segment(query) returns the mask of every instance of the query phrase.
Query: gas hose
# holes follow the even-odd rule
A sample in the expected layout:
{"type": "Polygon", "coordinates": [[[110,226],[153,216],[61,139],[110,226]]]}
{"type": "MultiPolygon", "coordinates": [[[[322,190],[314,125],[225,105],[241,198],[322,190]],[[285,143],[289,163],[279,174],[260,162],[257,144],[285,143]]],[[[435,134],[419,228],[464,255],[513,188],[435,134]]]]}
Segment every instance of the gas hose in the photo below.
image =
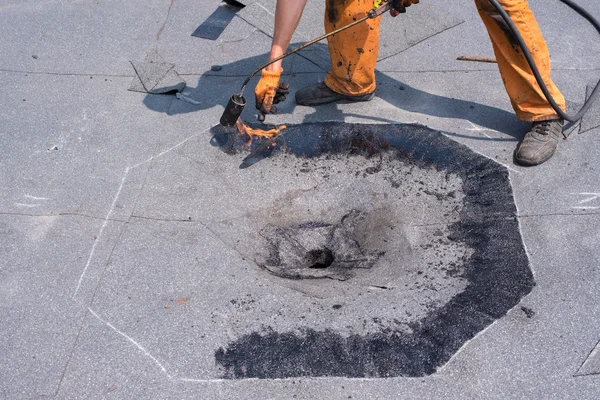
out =
{"type": "MultiPolygon", "coordinates": [[[[499,3],[495,0],[488,0],[495,7],[510,29],[523,51],[523,53],[533,73],[537,82],[546,98],[552,107],[561,118],[568,121],[575,122],[580,120],[588,110],[597,98],[600,91],[600,79],[589,98],[584,104],[580,111],[574,115],[570,115],[561,109],[553,98],[538,69],[529,50],[517,28],[507,13],[499,3]]],[[[586,10],[571,0],[559,0],[563,3],[567,5],[591,23],[600,34],[600,23],[586,10]]]]}

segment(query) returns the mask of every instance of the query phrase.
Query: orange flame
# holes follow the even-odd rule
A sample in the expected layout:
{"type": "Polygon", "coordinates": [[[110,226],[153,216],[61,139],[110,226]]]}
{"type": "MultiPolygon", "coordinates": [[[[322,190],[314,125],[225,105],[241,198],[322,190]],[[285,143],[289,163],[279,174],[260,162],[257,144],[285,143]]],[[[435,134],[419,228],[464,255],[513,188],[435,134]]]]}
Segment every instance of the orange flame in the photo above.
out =
{"type": "Polygon", "coordinates": [[[236,123],[236,127],[239,134],[247,134],[252,139],[256,137],[263,137],[267,138],[271,137],[275,135],[282,130],[286,128],[286,125],[282,125],[276,128],[268,130],[264,130],[257,128],[252,128],[247,125],[239,118],[236,123]]]}

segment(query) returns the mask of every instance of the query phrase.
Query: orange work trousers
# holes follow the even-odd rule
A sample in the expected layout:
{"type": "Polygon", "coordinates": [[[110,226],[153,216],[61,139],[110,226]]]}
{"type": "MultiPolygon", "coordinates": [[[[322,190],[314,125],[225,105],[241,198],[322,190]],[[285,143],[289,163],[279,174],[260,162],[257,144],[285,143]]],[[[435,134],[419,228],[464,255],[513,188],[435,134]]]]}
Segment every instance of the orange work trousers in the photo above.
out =
{"type": "MultiPolygon", "coordinates": [[[[539,121],[559,118],[542,93],[521,50],[499,14],[488,0],[474,0],[480,15],[489,33],[504,85],[518,118],[524,121],[539,121]]],[[[331,61],[331,69],[325,80],[326,85],[335,92],[350,95],[361,95],[373,92],[376,88],[375,67],[378,51],[379,27],[380,18],[376,18],[361,24],[328,38],[328,45],[331,61]]],[[[561,108],[565,109],[565,99],[550,78],[550,59],[548,49],[537,22],[526,0],[498,0],[516,25],[531,53],[550,92],[561,108]]],[[[325,23],[325,32],[330,32],[363,17],[374,5],[371,0],[326,0],[325,23]]]]}

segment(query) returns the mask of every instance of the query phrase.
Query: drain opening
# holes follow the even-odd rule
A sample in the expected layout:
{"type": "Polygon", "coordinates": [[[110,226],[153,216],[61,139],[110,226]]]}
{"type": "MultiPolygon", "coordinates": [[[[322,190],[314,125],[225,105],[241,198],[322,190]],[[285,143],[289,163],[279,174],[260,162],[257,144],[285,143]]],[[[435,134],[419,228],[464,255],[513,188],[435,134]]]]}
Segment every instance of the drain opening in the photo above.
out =
{"type": "Polygon", "coordinates": [[[371,269],[384,253],[376,250],[367,251],[362,247],[359,238],[366,235],[364,220],[369,216],[366,212],[358,210],[351,210],[336,224],[331,224],[315,221],[284,227],[280,226],[268,225],[261,229],[260,236],[266,240],[266,252],[256,254],[256,262],[270,273],[279,277],[290,279],[332,279],[343,281],[353,278],[358,270],[371,269]]]}
{"type": "Polygon", "coordinates": [[[323,269],[327,268],[333,264],[335,258],[332,251],[328,248],[312,250],[307,253],[307,259],[310,269],[323,269]]]}

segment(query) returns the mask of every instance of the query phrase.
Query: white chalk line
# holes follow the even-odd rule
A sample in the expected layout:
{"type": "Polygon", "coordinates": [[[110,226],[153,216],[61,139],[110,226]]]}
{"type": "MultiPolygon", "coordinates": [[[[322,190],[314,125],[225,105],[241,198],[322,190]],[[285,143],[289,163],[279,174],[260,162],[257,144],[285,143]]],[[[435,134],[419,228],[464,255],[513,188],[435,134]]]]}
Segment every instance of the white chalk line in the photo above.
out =
{"type": "MultiPolygon", "coordinates": [[[[189,137],[172,147],[135,165],[126,167],[119,187],[108,212],[100,229],[97,235],[83,270],[81,274],[76,288],[72,297],[74,300],[77,295],[88,269],[95,254],[95,250],[97,245],[100,240],[103,233],[113,212],[119,197],[121,193],[128,174],[130,170],[170,152],[179,147],[191,139],[200,135],[211,129],[210,127],[189,137]]],[[[137,343],[109,324],[109,326],[132,341],[133,343],[137,345],[137,343]]],[[[91,312],[97,317],[102,320],[102,319],[90,309],[91,312]]]]}
{"type": "MultiPolygon", "coordinates": [[[[497,159],[491,157],[491,156],[484,154],[479,151],[469,147],[471,151],[493,161],[498,164],[502,165],[504,167],[508,170],[516,174],[520,175],[523,173],[522,172],[513,168],[506,164],[501,162],[497,159]]],[[[497,132],[499,132],[489,129],[488,130],[488,131],[497,132]]],[[[471,124],[475,126],[474,124],[469,121],[471,124]]]]}
{"type": "Polygon", "coordinates": [[[123,332],[118,329],[113,325],[107,321],[102,318],[90,308],[88,306],[88,310],[99,320],[116,332],[120,335],[124,337],[133,344],[144,353],[144,355],[150,358],[158,365],[162,372],[166,374],[170,378],[172,377],[169,375],[165,367],[151,354],[142,346],[132,338],[123,332]]]}
{"type": "Polygon", "coordinates": [[[494,159],[492,160],[499,164],[503,166],[507,169],[517,174],[522,174],[522,172],[517,170],[513,168],[508,165],[501,162],[496,159],[494,159]]]}
{"type": "Polygon", "coordinates": [[[485,131],[487,131],[499,133],[498,131],[492,129],[481,127],[477,125],[472,122],[467,120],[467,122],[473,127],[471,128],[466,128],[467,131],[473,131],[477,132],[490,139],[493,139],[493,137],[485,133],[485,131]]]}
{"type": "Polygon", "coordinates": [[[32,208],[38,207],[41,205],[39,204],[31,204],[19,203],[15,203],[14,205],[19,207],[32,208]]]}
{"type": "MultiPolygon", "coordinates": [[[[31,208],[35,208],[40,206],[42,204],[33,204],[17,202],[13,204],[18,207],[31,208]]],[[[40,197],[27,194],[24,194],[23,197],[27,199],[39,201],[43,201],[48,200],[50,199],[45,197],[40,197]]]]}
{"type": "MultiPolygon", "coordinates": [[[[136,346],[144,355],[152,360],[156,364],[169,380],[196,383],[222,383],[226,382],[231,383],[236,383],[256,381],[290,381],[297,380],[299,377],[295,377],[276,379],[270,379],[248,378],[241,380],[236,380],[219,378],[211,379],[203,379],[183,377],[178,377],[170,374],[163,364],[140,344],[128,335],[118,329],[112,324],[98,315],[98,314],[88,307],[88,311],[104,324],[136,346]]],[[[310,377],[309,380],[330,380],[332,379],[348,381],[374,381],[380,378],[359,378],[337,377],[310,377]]],[[[421,378],[413,378],[416,379],[423,379],[421,378]]]]}
{"type": "MultiPolygon", "coordinates": [[[[470,121],[466,121],[474,128],[468,129],[470,128],[464,128],[469,131],[474,131],[480,133],[490,139],[495,139],[491,136],[487,135],[484,131],[494,132],[500,134],[501,132],[492,129],[480,127],[470,121]]],[[[495,159],[487,155],[475,150],[471,148],[471,150],[503,166],[510,171],[517,174],[522,174],[522,172],[513,168],[506,164],[501,162],[497,159],[495,159]]]]}
{"type": "Polygon", "coordinates": [[[88,258],[86,264],[80,277],[75,291],[72,297],[75,298],[81,286],[84,277],[94,256],[96,247],[108,223],[110,217],[114,210],[115,206],[123,187],[128,174],[130,170],[164,155],[177,148],[193,138],[210,130],[210,128],[207,128],[202,131],[189,137],[172,147],[135,165],[126,167],[118,190],[114,198],[110,208],[104,220],[104,222],[99,232],[93,245],[88,258]]]}
{"type": "Polygon", "coordinates": [[[205,383],[209,382],[213,383],[214,382],[231,382],[231,380],[223,379],[205,379],[185,378],[174,378],[177,380],[185,382],[205,383]]]}
{"type": "Polygon", "coordinates": [[[580,201],[579,200],[579,204],[587,203],[591,202],[595,200],[600,200],[600,193],[584,192],[580,193],[571,193],[572,195],[581,196],[586,196],[588,197],[584,199],[580,201]]]}
{"type": "Polygon", "coordinates": [[[600,206],[585,205],[586,203],[590,203],[597,200],[600,200],[600,193],[596,192],[581,192],[579,193],[571,193],[571,195],[578,196],[584,196],[587,197],[579,201],[577,206],[571,206],[571,209],[586,210],[595,210],[600,209],[600,206]]]}
{"type": "Polygon", "coordinates": [[[124,172],[120,185],[111,205],[111,206],[97,235],[91,250],[84,268],[81,274],[79,279],[78,284],[72,297],[74,299],[78,292],[80,288],[85,275],[90,265],[94,255],[96,247],[99,242],[104,231],[108,223],[110,217],[113,212],[121,192],[130,169],[131,168],[127,167],[124,172]]]}
{"type": "Polygon", "coordinates": [[[131,337],[125,333],[118,329],[112,324],[98,315],[98,314],[88,307],[88,311],[95,317],[104,324],[120,335],[125,338],[139,349],[145,356],[149,358],[160,368],[161,372],[165,374],[168,379],[172,380],[176,380],[185,382],[206,383],[222,382],[231,381],[226,379],[199,379],[183,377],[177,377],[170,374],[163,364],[140,344],[131,337]]]}
{"type": "Polygon", "coordinates": [[[213,127],[209,127],[200,132],[189,137],[179,143],[164,151],[141,162],[134,165],[128,168],[131,169],[136,168],[144,164],[162,156],[170,152],[184,144],[188,141],[210,130],[213,127]]]}
{"type": "Polygon", "coordinates": [[[261,4],[262,3],[256,2],[258,3],[254,3],[257,5],[265,11],[271,16],[274,17],[275,15],[274,13],[261,4]]]}
{"type": "MultiPolygon", "coordinates": [[[[90,264],[94,254],[96,246],[107,224],[122,190],[125,181],[129,171],[166,154],[174,150],[192,139],[211,129],[207,128],[200,132],[187,138],[179,143],[164,151],[143,161],[125,169],[123,178],[102,226],[92,248],[84,269],[81,275],[73,297],[75,297],[81,285],[83,279],[90,264]]],[[[141,345],[132,338],[101,317],[89,307],[88,310],[100,321],[136,346],[143,354],[151,359],[169,379],[173,379],[184,382],[203,383],[233,382],[227,379],[201,379],[181,377],[177,377],[169,374],[166,368],[161,364],[159,360],[150,353],[141,345]]],[[[491,160],[518,174],[522,173],[498,161],[499,160],[491,160]]],[[[495,321],[475,336],[479,336],[487,330],[497,322],[495,321]]],[[[47,200],[47,198],[38,198],[34,196],[25,195],[25,197],[41,200],[47,200]]],[[[468,129],[479,132],[488,137],[483,131],[483,129],[468,129]]],[[[354,380],[372,380],[372,378],[359,378],[354,380]]],[[[458,350],[460,352],[470,340],[458,350]]],[[[251,381],[256,379],[250,378],[243,381],[251,381]]],[[[315,377],[311,379],[320,380],[320,377],[315,377]]],[[[594,195],[597,193],[584,193],[590,195],[594,195]]],[[[600,207],[584,207],[587,208],[600,208],[600,207]]],[[[277,379],[283,381],[288,379],[277,379]]],[[[32,206],[28,205],[23,204],[23,206],[32,206]]]]}
{"type": "Polygon", "coordinates": [[[523,173],[522,172],[513,168],[506,164],[501,162],[497,159],[493,158],[492,157],[485,154],[479,152],[473,149],[470,150],[473,151],[478,154],[483,156],[484,157],[489,159],[496,163],[501,165],[507,169],[508,170],[516,174],[520,175],[523,173]]]}
{"type": "Polygon", "coordinates": [[[27,198],[35,200],[49,200],[49,198],[43,197],[38,197],[31,195],[25,194],[24,197],[27,198]]]}

